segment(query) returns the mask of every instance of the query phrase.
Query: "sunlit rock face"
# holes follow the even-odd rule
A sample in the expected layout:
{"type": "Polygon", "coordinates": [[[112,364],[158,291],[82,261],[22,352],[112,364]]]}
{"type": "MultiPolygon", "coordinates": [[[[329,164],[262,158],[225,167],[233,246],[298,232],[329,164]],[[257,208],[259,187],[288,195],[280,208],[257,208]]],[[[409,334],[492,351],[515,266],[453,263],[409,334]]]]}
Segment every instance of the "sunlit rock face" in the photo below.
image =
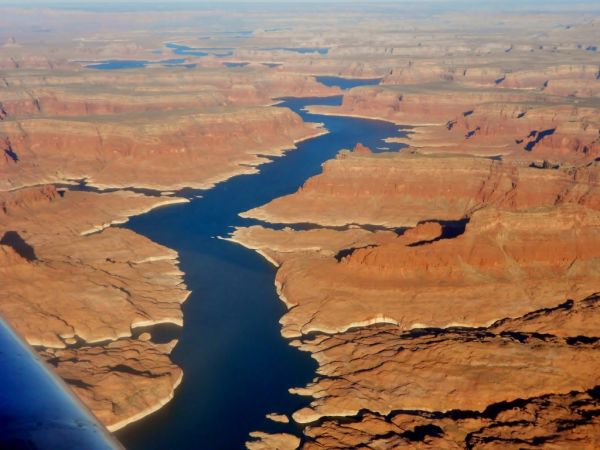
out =
{"type": "Polygon", "coordinates": [[[381,119],[412,127],[407,137],[388,139],[409,145],[400,153],[374,152],[363,146],[343,150],[299,190],[243,213],[264,223],[235,230],[229,238],[265,256],[278,269],[274,282],[288,311],[281,317],[282,334],[319,362],[314,382],[293,391],[311,397],[311,404],[290,416],[298,434],[254,432],[248,439],[248,449],[407,448],[471,449],[554,448],[593,449],[598,447],[598,282],[600,269],[598,163],[600,156],[598,14],[585,5],[526,5],[517,11],[430,5],[309,9],[171,11],[168,19],[158,11],[103,11],[1,8],[0,23],[0,312],[112,431],[155,411],[171,399],[185,374],[169,358],[176,341],[161,344],[135,329],[162,323],[184,324],[181,305],[189,295],[176,252],[117,225],[153,208],[185,200],[164,192],[186,187],[209,188],[236,175],[255,173],[270,157],[283,156],[299,142],[327,131],[276,105],[280,98],[343,95],[340,106],[311,106],[313,112],[381,119]],[[380,84],[345,90],[316,82],[315,75],[381,79],[380,84]],[[86,66],[118,61],[130,68],[106,70],[86,66]],[[54,186],[82,181],[83,191],[54,186]],[[231,22],[252,32],[232,36],[231,22]],[[128,187],[157,189],[149,195],[132,192],[128,187]],[[175,42],[193,49],[179,54],[175,42]]]}
{"type": "Polygon", "coordinates": [[[65,380],[73,385],[77,394],[110,429],[115,429],[158,408],[169,400],[182,375],[181,370],[170,362],[168,355],[172,347],[139,341],[131,336],[136,327],[158,323],[182,324],[181,304],[189,293],[183,283],[176,253],[128,230],[106,227],[157,206],[182,201],[172,197],[149,197],[122,191],[102,194],[87,192],[62,192],[51,186],[24,189],[2,194],[0,218],[1,229],[6,230],[0,244],[1,314],[29,343],[35,346],[65,380]]]}
{"type": "Polygon", "coordinates": [[[341,151],[337,158],[324,164],[322,173],[306,181],[298,192],[280,198],[244,214],[246,216],[277,223],[297,223],[310,222],[324,225],[371,224],[392,227],[414,226],[424,220],[443,220],[457,221],[486,206],[492,205],[502,208],[516,211],[545,206],[549,207],[568,203],[584,205],[598,210],[598,162],[573,167],[569,166],[546,170],[531,164],[526,165],[518,162],[439,154],[426,155],[404,151],[400,153],[365,154],[355,151],[341,151]],[[362,207],[355,207],[357,201],[362,207]]]}
{"type": "Polygon", "coordinates": [[[139,186],[157,189],[181,188],[185,186],[206,187],[240,173],[253,173],[256,165],[265,162],[265,158],[255,155],[266,149],[267,154],[278,155],[294,147],[295,142],[323,132],[316,127],[303,123],[300,117],[288,110],[279,108],[256,108],[237,112],[226,112],[218,114],[168,115],[158,120],[150,119],[141,123],[97,123],[39,119],[4,123],[0,132],[5,136],[11,147],[19,156],[19,164],[7,164],[6,171],[10,173],[13,185],[19,183],[21,177],[27,177],[20,183],[27,184],[27,178],[37,177],[57,182],[57,176],[74,179],[87,178],[91,184],[109,187],[139,186]]]}
{"type": "Polygon", "coordinates": [[[303,448],[351,448],[359,444],[381,448],[489,448],[496,441],[517,448],[523,440],[536,447],[537,437],[560,444],[571,440],[582,448],[593,448],[598,425],[593,417],[569,404],[595,408],[598,310],[597,285],[600,263],[598,199],[595,164],[555,169],[543,169],[481,158],[414,155],[375,155],[363,151],[344,153],[324,166],[323,173],[308,181],[302,189],[246,214],[274,222],[300,223],[311,222],[327,225],[379,223],[392,227],[414,227],[404,231],[370,231],[357,225],[341,231],[324,227],[307,231],[279,230],[257,227],[236,229],[231,239],[256,250],[279,266],[275,282],[288,311],[281,320],[283,333],[320,363],[315,382],[293,392],[314,397],[310,406],[294,413],[294,421],[309,424],[303,448]],[[360,159],[373,159],[379,171],[371,171],[360,159]],[[523,421],[517,429],[511,420],[514,416],[523,421]],[[565,419],[574,425],[563,428],[558,424],[565,419]],[[426,190],[409,186],[428,185],[426,190]]]}
{"type": "MultiPolygon", "coordinates": [[[[236,229],[230,239],[256,250],[277,266],[276,287],[288,310],[281,320],[283,333],[320,363],[315,381],[293,391],[313,398],[311,405],[296,412],[292,419],[306,425],[302,449],[341,448],[595,448],[600,431],[594,413],[597,408],[596,352],[599,260],[598,233],[598,167],[600,122],[598,112],[598,67],[593,52],[575,44],[552,45],[521,41],[506,45],[479,31],[459,42],[441,42],[442,30],[428,42],[418,41],[382,51],[379,61],[395,59],[379,85],[348,89],[340,106],[310,106],[313,113],[384,119],[413,127],[406,137],[388,139],[410,146],[399,154],[372,153],[360,145],[323,164],[322,173],[307,180],[300,190],[243,213],[244,217],[289,226],[283,230],[255,227],[236,229]],[[564,56],[551,61],[542,54],[550,48],[564,56]],[[298,231],[296,224],[313,223],[311,231],[298,231]]],[[[556,39],[573,28],[569,26],[549,33],[556,39]]],[[[517,29],[524,30],[518,20],[505,16],[517,29]]],[[[583,24],[579,30],[597,34],[583,24]]],[[[468,26],[456,15],[450,19],[468,26]]]]}
{"type": "MultiPolygon", "coordinates": [[[[159,192],[139,194],[125,188],[149,188],[166,191],[187,187],[208,188],[235,175],[256,173],[258,165],[295,148],[297,142],[326,132],[317,124],[306,123],[292,111],[274,106],[280,97],[336,95],[341,90],[318,83],[311,74],[276,70],[257,62],[242,70],[229,69],[215,54],[207,58],[187,57],[187,64],[159,64],[177,58],[165,44],[164,15],[146,11],[106,12],[10,8],[3,10],[0,53],[0,191],[0,313],[49,362],[104,424],[114,431],[157,410],[171,399],[184,374],[168,357],[177,340],[167,344],[154,344],[151,326],[161,324],[183,325],[181,305],[189,296],[176,252],[117,225],[154,208],[188,200],[159,192]],[[99,60],[147,61],[149,65],[131,64],[127,70],[93,70],[85,66],[99,60]],[[39,40],[38,28],[48,29],[44,40],[39,40]],[[136,331],[140,327],[150,328],[150,335],[136,331]],[[132,24],[147,32],[132,32],[132,24]],[[96,188],[111,190],[97,193],[96,188]]],[[[175,12],[175,21],[187,21],[191,13],[175,12]]]]}

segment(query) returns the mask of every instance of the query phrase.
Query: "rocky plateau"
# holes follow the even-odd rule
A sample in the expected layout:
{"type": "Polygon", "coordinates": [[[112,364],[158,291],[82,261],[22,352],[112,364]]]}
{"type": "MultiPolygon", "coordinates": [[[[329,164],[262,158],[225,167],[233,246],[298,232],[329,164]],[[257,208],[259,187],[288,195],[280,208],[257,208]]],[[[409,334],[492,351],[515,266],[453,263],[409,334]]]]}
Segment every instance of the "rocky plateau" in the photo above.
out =
{"type": "Polygon", "coordinates": [[[338,106],[310,106],[309,112],[378,119],[409,127],[406,137],[389,136],[387,142],[407,145],[400,153],[358,146],[341,151],[299,189],[241,214],[256,221],[223,237],[260,253],[277,268],[274,283],[287,310],[281,319],[282,335],[319,364],[313,381],[290,392],[310,398],[310,404],[291,415],[269,414],[273,427],[291,423],[286,432],[252,432],[245,446],[250,449],[595,449],[600,447],[599,335],[600,315],[600,118],[599,11],[588,4],[536,4],[535,9],[522,4],[514,11],[488,4],[468,12],[430,6],[370,8],[350,4],[341,11],[247,10],[204,9],[174,10],[165,23],[163,11],[109,11],[0,6],[0,313],[36,350],[112,432],[157,410],[173,398],[185,374],[169,357],[177,341],[155,343],[152,325],[185,323],[181,307],[189,294],[176,252],[121,226],[128,218],[165,205],[188,201],[176,191],[182,188],[208,189],[235,175],[256,173],[263,163],[328,130],[276,105],[281,98],[343,96],[338,106]],[[319,83],[319,75],[378,80],[378,84],[344,89],[319,83]],[[95,70],[87,65],[126,60],[140,65],[117,70],[95,70]],[[191,48],[182,54],[173,43],[191,48]]]}

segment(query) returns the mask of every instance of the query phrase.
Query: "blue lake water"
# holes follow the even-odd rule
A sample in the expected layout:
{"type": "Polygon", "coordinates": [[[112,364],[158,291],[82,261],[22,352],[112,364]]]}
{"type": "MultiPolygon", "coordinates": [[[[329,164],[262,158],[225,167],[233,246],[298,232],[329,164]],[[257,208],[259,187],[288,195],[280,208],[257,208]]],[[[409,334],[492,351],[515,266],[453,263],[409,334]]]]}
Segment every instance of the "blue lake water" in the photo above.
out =
{"type": "Polygon", "coordinates": [[[244,62],[225,62],[224,65],[229,68],[239,68],[247,66],[250,63],[244,62]]]}
{"type": "MultiPolygon", "coordinates": [[[[94,62],[86,65],[85,68],[100,70],[116,70],[142,68],[152,65],[175,66],[180,67],[193,68],[197,66],[196,64],[185,64],[186,58],[177,58],[160,61],[136,60],[110,60],[94,62]]],[[[197,48],[175,43],[166,43],[165,47],[173,51],[173,53],[179,56],[185,56],[202,57],[211,56],[219,58],[229,57],[233,55],[234,48],[216,47],[207,47],[197,48]]],[[[291,51],[301,53],[312,53],[327,54],[328,48],[274,48],[268,50],[280,50],[291,51]]],[[[224,65],[231,68],[246,66],[248,63],[244,63],[230,62],[224,65]]],[[[320,77],[325,79],[324,84],[327,84],[329,78],[336,79],[336,77],[320,77]]],[[[270,67],[275,67],[280,64],[273,64],[265,63],[270,67]]],[[[156,49],[152,53],[159,54],[162,50],[156,49]]],[[[362,80],[370,84],[368,80],[362,80]]]]}
{"type": "Polygon", "coordinates": [[[275,48],[270,48],[266,50],[280,50],[305,54],[317,53],[323,55],[327,54],[330,48],[310,47],[279,47],[275,48]]]}
{"type": "Polygon", "coordinates": [[[125,226],[179,252],[181,267],[192,294],[183,306],[184,325],[171,358],[184,369],[184,379],[171,402],[156,413],[118,432],[117,436],[129,450],[203,449],[212,450],[242,449],[250,431],[298,431],[293,424],[278,424],[266,419],[265,414],[275,412],[290,414],[307,404],[310,399],[289,394],[288,388],[303,386],[315,376],[316,363],[308,355],[292,347],[281,336],[278,322],[286,309],[276,294],[274,284],[275,268],[255,252],[216,237],[228,235],[233,226],[248,226],[257,222],[237,216],[242,212],[294,191],[308,178],[320,172],[322,163],[335,156],[339,149],[352,147],[359,142],[374,148],[383,146],[382,138],[401,135],[398,126],[382,121],[315,115],[302,111],[307,104],[340,105],[341,96],[327,98],[285,99],[281,105],[293,109],[309,122],[323,122],[331,133],[297,144],[299,148],[262,166],[259,174],[237,176],[206,191],[184,190],[179,193],[192,199],[191,203],[164,207],[131,219],[125,226]]]}
{"type": "Polygon", "coordinates": [[[137,60],[109,60],[92,63],[85,66],[86,68],[100,70],[114,70],[125,69],[144,68],[149,65],[178,66],[190,67],[194,65],[184,64],[186,60],[182,58],[172,59],[159,61],[137,60]]]}
{"type": "Polygon", "coordinates": [[[101,70],[114,70],[123,69],[144,68],[150,62],[145,60],[107,60],[100,62],[87,65],[86,64],[86,68],[101,70]]]}
{"type": "Polygon", "coordinates": [[[187,56],[204,57],[209,55],[219,57],[224,57],[233,55],[233,48],[198,48],[190,47],[185,45],[173,43],[168,43],[164,45],[178,55],[187,56]]]}
{"type": "Polygon", "coordinates": [[[321,83],[327,86],[332,87],[338,87],[345,90],[350,89],[354,87],[372,85],[377,85],[381,82],[381,78],[367,79],[360,79],[344,78],[332,76],[315,76],[316,80],[321,83]]]}

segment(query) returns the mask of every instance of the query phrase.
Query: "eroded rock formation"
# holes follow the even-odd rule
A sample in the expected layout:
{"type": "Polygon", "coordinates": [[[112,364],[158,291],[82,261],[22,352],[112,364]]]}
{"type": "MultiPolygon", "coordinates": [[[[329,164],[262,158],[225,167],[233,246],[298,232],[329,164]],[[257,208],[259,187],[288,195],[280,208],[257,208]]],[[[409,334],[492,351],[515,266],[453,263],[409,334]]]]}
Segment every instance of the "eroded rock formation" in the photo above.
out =
{"type": "Polygon", "coordinates": [[[70,384],[78,396],[110,430],[116,430],[158,409],[171,399],[183,375],[182,370],[171,362],[168,355],[175,342],[171,344],[154,344],[140,340],[130,339],[120,339],[112,343],[63,349],[46,349],[41,354],[65,381],[70,384]]]}
{"type": "Polygon", "coordinates": [[[296,339],[293,344],[310,353],[319,365],[317,378],[308,386],[291,390],[296,394],[312,396],[311,405],[294,413],[293,420],[307,425],[300,448],[538,448],[545,445],[593,449],[599,429],[594,412],[597,408],[597,345],[599,265],[597,167],[596,162],[550,167],[468,156],[409,154],[372,154],[361,146],[352,152],[344,151],[324,165],[323,173],[307,181],[300,191],[243,214],[271,222],[323,224],[309,231],[275,230],[259,227],[237,229],[230,239],[257,250],[279,266],[276,278],[277,291],[289,310],[281,320],[283,335],[296,339]],[[343,229],[326,227],[350,224],[385,225],[396,230],[370,231],[357,225],[343,229]]]}
{"type": "Polygon", "coordinates": [[[3,166],[7,176],[3,184],[4,188],[20,187],[34,180],[56,181],[85,178],[94,185],[126,187],[132,185],[160,189],[189,186],[205,188],[236,174],[256,172],[255,166],[266,161],[260,154],[278,155],[287,149],[293,148],[296,141],[323,133],[322,129],[303,123],[301,118],[289,110],[278,108],[256,108],[256,109],[216,114],[170,115],[140,122],[120,120],[114,123],[96,123],[41,119],[0,123],[0,134],[6,137],[12,151],[18,155],[18,164],[7,163],[3,166]]]}
{"type": "Polygon", "coordinates": [[[281,96],[329,96],[343,92],[316,82],[314,74],[381,79],[381,85],[346,90],[341,107],[312,107],[315,112],[379,118],[414,127],[407,138],[389,138],[411,146],[404,154],[373,154],[362,146],[325,164],[323,174],[308,180],[302,190],[246,213],[269,222],[321,224],[308,231],[254,227],[236,230],[231,239],[258,251],[279,267],[276,285],[289,310],[282,320],[284,334],[320,362],[316,380],[298,392],[313,396],[312,406],[293,415],[297,422],[309,422],[301,438],[287,434],[252,433],[248,448],[471,448],[598,448],[597,330],[598,230],[599,86],[597,12],[545,5],[513,14],[482,8],[466,13],[390,6],[380,9],[349,6],[337,14],[227,11],[229,19],[248,25],[251,33],[233,37],[219,28],[223,10],[173,11],[166,27],[160,11],[92,12],[2,8],[0,20],[0,228],[0,311],[29,340],[112,430],[153,411],[170,399],[182,373],[168,358],[172,344],[156,345],[147,333],[135,338],[134,328],[160,322],[182,323],[180,304],[187,294],[174,252],[113,224],[176,198],[124,193],[61,192],[41,184],[85,179],[96,186],[144,186],[167,190],[185,186],[208,187],[235,174],[255,172],[266,155],[280,155],[296,141],[325,131],[274,105],[281,96]],[[147,68],[105,72],[83,68],[90,63],[110,59],[149,61],[147,68]],[[178,55],[164,43],[179,42],[201,50],[209,44],[207,55],[178,55]],[[211,23],[200,36],[191,23],[211,23]],[[183,62],[165,67],[162,61],[182,56],[183,62]],[[295,26],[280,27],[288,18],[295,26]]]}
{"type": "Polygon", "coordinates": [[[80,397],[110,429],[116,429],[157,409],[171,398],[182,377],[181,370],[168,359],[172,345],[158,345],[132,338],[133,330],[137,327],[167,322],[181,325],[183,321],[180,306],[189,293],[182,280],[176,253],[126,229],[107,227],[111,224],[126,221],[128,217],[161,205],[184,201],[173,197],[151,197],[123,191],[102,194],[89,192],[59,191],[51,185],[3,193],[0,202],[0,229],[5,230],[0,241],[0,312],[30,344],[34,345],[66,380],[80,397]]]}
{"type": "Polygon", "coordinates": [[[367,224],[384,225],[389,227],[412,226],[423,220],[459,220],[489,204],[512,210],[519,210],[540,206],[553,206],[567,203],[582,204],[598,210],[598,162],[593,162],[576,167],[566,167],[553,170],[542,170],[527,163],[507,162],[483,158],[474,158],[439,155],[426,156],[407,152],[395,153],[367,154],[355,151],[341,151],[337,158],[324,164],[322,173],[308,180],[298,192],[274,200],[242,215],[277,223],[297,223],[310,222],[325,225],[367,224]],[[361,204],[360,208],[354,206],[357,201],[361,204]]]}

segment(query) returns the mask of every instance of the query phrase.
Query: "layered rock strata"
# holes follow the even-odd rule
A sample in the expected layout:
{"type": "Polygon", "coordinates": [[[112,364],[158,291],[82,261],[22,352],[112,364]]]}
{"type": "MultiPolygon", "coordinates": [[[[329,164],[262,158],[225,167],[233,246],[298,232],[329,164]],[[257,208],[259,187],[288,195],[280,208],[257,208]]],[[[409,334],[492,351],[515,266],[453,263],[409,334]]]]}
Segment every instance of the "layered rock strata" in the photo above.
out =
{"type": "Polygon", "coordinates": [[[340,226],[350,224],[370,224],[391,227],[414,226],[422,220],[460,220],[487,205],[491,205],[510,210],[520,210],[541,206],[554,206],[567,203],[581,204],[598,210],[598,162],[592,162],[575,167],[546,168],[530,163],[519,163],[483,158],[432,154],[428,156],[411,152],[370,154],[363,151],[341,151],[336,159],[325,162],[321,174],[306,181],[300,190],[244,213],[243,216],[278,223],[299,223],[308,222],[331,226],[340,226]]]}
{"type": "Polygon", "coordinates": [[[406,86],[364,87],[352,89],[344,98],[343,104],[338,107],[312,106],[311,111],[318,113],[347,115],[383,119],[406,125],[416,125],[408,138],[390,138],[391,142],[404,142],[424,153],[449,153],[493,157],[522,162],[547,161],[555,164],[568,163],[576,165],[600,158],[600,118],[595,100],[581,103],[573,98],[563,99],[546,93],[515,89],[509,90],[469,89],[452,84],[444,84],[440,86],[406,86]]]}
{"type": "Polygon", "coordinates": [[[288,310],[281,320],[283,334],[318,361],[317,377],[306,387],[292,389],[294,393],[312,397],[311,405],[294,413],[293,420],[306,425],[300,448],[517,448],[594,448],[598,435],[597,402],[598,286],[600,263],[597,166],[595,162],[544,168],[518,161],[504,161],[468,156],[405,154],[372,154],[361,147],[352,152],[344,151],[324,165],[323,173],[308,180],[299,191],[243,214],[269,222],[322,224],[308,231],[278,230],[258,226],[236,229],[230,239],[257,250],[278,266],[275,285],[288,310]],[[389,227],[389,231],[360,226],[376,225],[389,227]]]}
{"type": "MultiPolygon", "coordinates": [[[[480,5],[468,11],[388,4],[385,8],[348,5],[343,11],[317,8],[307,11],[207,9],[165,12],[60,10],[3,7],[0,16],[0,189],[5,191],[50,182],[80,179],[103,186],[208,187],[237,173],[251,173],[265,159],[322,130],[302,123],[294,114],[269,107],[281,96],[329,96],[342,91],[319,84],[313,74],[381,79],[381,85],[347,91],[342,106],[312,108],[317,112],[381,118],[414,127],[408,141],[411,155],[373,156],[363,149],[326,164],[322,176],[309,180],[302,191],[248,213],[271,222],[310,222],[339,227],[307,230],[237,229],[232,239],[259,251],[279,267],[276,283],[289,308],[283,331],[320,361],[319,377],[303,392],[315,396],[313,406],[295,414],[299,422],[322,418],[306,427],[302,441],[292,435],[255,433],[250,448],[598,448],[597,388],[593,388],[597,331],[595,285],[597,277],[597,209],[598,108],[597,13],[584,5],[539,5],[510,13],[480,5]],[[88,63],[112,59],[151,61],[147,68],[102,72],[83,68],[88,63]],[[178,55],[164,44],[175,42],[206,50],[207,55],[178,55]],[[161,60],[183,58],[182,66],[163,67],[161,60]],[[232,34],[232,22],[253,31],[232,34]],[[501,378],[505,390],[489,382],[501,378]]],[[[113,430],[151,411],[169,399],[182,374],[167,358],[171,345],[155,345],[143,334],[134,340],[132,328],[153,322],[181,322],[179,304],[187,295],[173,252],[132,233],[108,226],[173,198],[150,198],[129,193],[93,194],[37,189],[1,193],[0,269],[3,311],[113,430]]]]}
{"type": "Polygon", "coordinates": [[[183,376],[182,370],[170,361],[169,354],[175,342],[168,344],[158,344],[132,339],[121,339],[107,344],[61,349],[46,349],[40,353],[57,372],[71,387],[76,394],[112,432],[157,410],[171,399],[183,376]]]}
{"type": "Polygon", "coordinates": [[[3,162],[3,171],[7,176],[1,186],[7,189],[33,183],[33,180],[49,182],[85,178],[89,183],[99,186],[121,187],[136,186],[160,189],[167,189],[188,186],[207,188],[236,174],[257,172],[256,166],[269,160],[257,154],[278,155],[295,146],[295,142],[321,134],[325,131],[311,124],[305,124],[300,117],[289,110],[280,108],[258,108],[247,110],[211,114],[177,115],[168,114],[143,120],[136,119],[103,122],[39,119],[0,122],[0,135],[4,136],[5,152],[9,151],[16,156],[3,162]]]}
{"type": "Polygon", "coordinates": [[[0,312],[25,339],[39,350],[42,355],[72,387],[85,404],[113,431],[159,408],[170,399],[182,376],[181,370],[171,362],[168,356],[173,345],[158,345],[131,337],[135,328],[161,323],[183,324],[180,305],[189,296],[178,266],[177,253],[128,230],[108,226],[112,223],[125,222],[128,217],[159,206],[184,201],[173,197],[151,197],[123,191],[102,194],[89,192],[59,191],[51,185],[3,193],[0,202],[0,229],[4,230],[0,240],[0,312]]]}

